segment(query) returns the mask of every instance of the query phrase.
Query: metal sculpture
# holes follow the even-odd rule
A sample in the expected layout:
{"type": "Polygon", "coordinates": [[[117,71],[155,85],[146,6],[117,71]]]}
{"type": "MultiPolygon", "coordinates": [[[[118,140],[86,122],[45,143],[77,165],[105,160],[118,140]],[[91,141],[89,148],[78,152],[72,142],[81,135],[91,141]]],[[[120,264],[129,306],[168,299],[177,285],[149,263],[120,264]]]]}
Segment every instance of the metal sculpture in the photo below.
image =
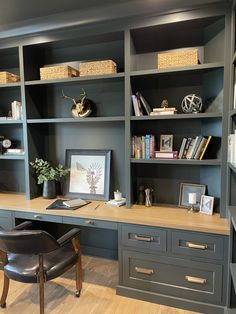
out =
{"type": "Polygon", "coordinates": [[[201,97],[194,94],[190,94],[186,96],[185,96],[183,100],[182,99],[181,107],[184,113],[199,113],[201,111],[202,107],[202,99],[201,97]]]}
{"type": "Polygon", "coordinates": [[[64,94],[63,90],[62,89],[62,94],[63,98],[72,100],[73,101],[73,105],[71,109],[72,116],[75,118],[82,117],[86,117],[90,115],[92,111],[91,101],[90,100],[86,98],[86,94],[83,88],[82,89],[83,93],[81,95],[81,99],[77,101],[76,99],[71,97],[64,94]]]}

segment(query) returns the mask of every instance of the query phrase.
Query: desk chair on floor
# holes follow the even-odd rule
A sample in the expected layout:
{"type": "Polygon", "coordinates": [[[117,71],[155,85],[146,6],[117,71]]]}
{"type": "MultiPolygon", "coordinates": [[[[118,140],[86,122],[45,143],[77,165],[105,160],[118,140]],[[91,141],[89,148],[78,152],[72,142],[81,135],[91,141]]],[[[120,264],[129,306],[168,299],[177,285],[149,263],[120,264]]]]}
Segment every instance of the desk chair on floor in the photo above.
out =
{"type": "Polygon", "coordinates": [[[74,228],[57,240],[45,231],[39,230],[20,230],[29,226],[30,222],[25,222],[11,231],[0,230],[0,257],[2,261],[0,268],[4,271],[4,282],[2,296],[0,301],[0,305],[3,309],[6,305],[6,300],[9,287],[9,279],[26,283],[39,283],[40,307],[40,314],[44,314],[44,282],[48,281],[60,276],[65,272],[75,265],[76,277],[76,291],[75,295],[79,298],[82,285],[81,249],[78,239],[81,230],[74,228]]]}

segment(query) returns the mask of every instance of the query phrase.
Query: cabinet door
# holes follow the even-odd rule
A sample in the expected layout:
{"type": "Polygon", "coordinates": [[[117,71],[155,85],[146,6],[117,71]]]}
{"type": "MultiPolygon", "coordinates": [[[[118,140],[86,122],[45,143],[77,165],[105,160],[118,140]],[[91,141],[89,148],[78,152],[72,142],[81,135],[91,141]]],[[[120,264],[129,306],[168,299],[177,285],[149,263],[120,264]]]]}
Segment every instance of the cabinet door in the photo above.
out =
{"type": "Polygon", "coordinates": [[[191,299],[197,301],[201,301],[209,303],[222,304],[222,265],[209,263],[205,263],[168,257],[129,251],[123,251],[123,284],[127,286],[144,290],[178,297],[191,299]]]}
{"type": "Polygon", "coordinates": [[[9,211],[5,211],[1,210],[0,213],[0,227],[6,230],[11,230],[13,228],[13,224],[12,213],[9,211]]]}

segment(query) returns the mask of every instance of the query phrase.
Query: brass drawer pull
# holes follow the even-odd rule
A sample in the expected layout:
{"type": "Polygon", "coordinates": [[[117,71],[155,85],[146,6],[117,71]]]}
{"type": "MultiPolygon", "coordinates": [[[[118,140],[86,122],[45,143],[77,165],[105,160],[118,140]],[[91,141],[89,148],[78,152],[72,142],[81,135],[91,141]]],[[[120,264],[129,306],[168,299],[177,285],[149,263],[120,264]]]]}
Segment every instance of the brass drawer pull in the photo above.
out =
{"type": "Polygon", "coordinates": [[[90,220],[86,220],[85,223],[87,224],[94,225],[96,223],[94,221],[90,220]]]}
{"type": "Polygon", "coordinates": [[[40,215],[34,215],[33,217],[36,219],[42,219],[42,216],[40,215]]]}
{"type": "Polygon", "coordinates": [[[185,276],[185,278],[188,282],[200,284],[204,284],[207,283],[207,280],[203,278],[194,277],[190,276],[185,276]]]}
{"type": "Polygon", "coordinates": [[[155,239],[153,237],[143,236],[137,235],[135,234],[134,238],[139,241],[151,242],[155,239]]]}
{"type": "Polygon", "coordinates": [[[140,273],[150,275],[154,273],[154,270],[152,269],[148,269],[140,267],[135,267],[135,271],[138,273],[140,273]]]}
{"type": "Polygon", "coordinates": [[[206,244],[197,244],[190,242],[186,242],[186,246],[189,248],[197,249],[201,249],[204,250],[208,248],[208,245],[206,244]]]}

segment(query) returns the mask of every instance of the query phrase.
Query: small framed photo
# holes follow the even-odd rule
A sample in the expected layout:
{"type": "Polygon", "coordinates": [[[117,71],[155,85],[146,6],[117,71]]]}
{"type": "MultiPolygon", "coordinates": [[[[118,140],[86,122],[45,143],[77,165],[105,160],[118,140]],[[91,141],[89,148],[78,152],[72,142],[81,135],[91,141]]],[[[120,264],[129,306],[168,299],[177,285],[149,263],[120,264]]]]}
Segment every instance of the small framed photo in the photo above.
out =
{"type": "Polygon", "coordinates": [[[173,135],[169,134],[171,135],[161,135],[160,138],[160,151],[167,152],[173,151],[173,135]]]}
{"type": "Polygon", "coordinates": [[[206,214],[211,215],[213,214],[214,198],[215,197],[203,195],[201,197],[200,208],[200,212],[206,214]]]}
{"type": "Polygon", "coordinates": [[[189,198],[189,193],[195,193],[196,195],[196,204],[193,204],[195,209],[200,209],[201,198],[203,194],[204,195],[205,195],[206,189],[206,185],[195,184],[187,183],[181,183],[180,185],[179,202],[179,206],[182,207],[186,208],[190,207],[189,198]]]}
{"type": "Polygon", "coordinates": [[[67,149],[66,152],[66,162],[65,160],[66,168],[70,169],[69,176],[66,177],[66,182],[64,192],[63,194],[67,197],[81,198],[91,200],[108,200],[110,192],[110,170],[111,150],[103,150],[71,149],[67,149]]]}

